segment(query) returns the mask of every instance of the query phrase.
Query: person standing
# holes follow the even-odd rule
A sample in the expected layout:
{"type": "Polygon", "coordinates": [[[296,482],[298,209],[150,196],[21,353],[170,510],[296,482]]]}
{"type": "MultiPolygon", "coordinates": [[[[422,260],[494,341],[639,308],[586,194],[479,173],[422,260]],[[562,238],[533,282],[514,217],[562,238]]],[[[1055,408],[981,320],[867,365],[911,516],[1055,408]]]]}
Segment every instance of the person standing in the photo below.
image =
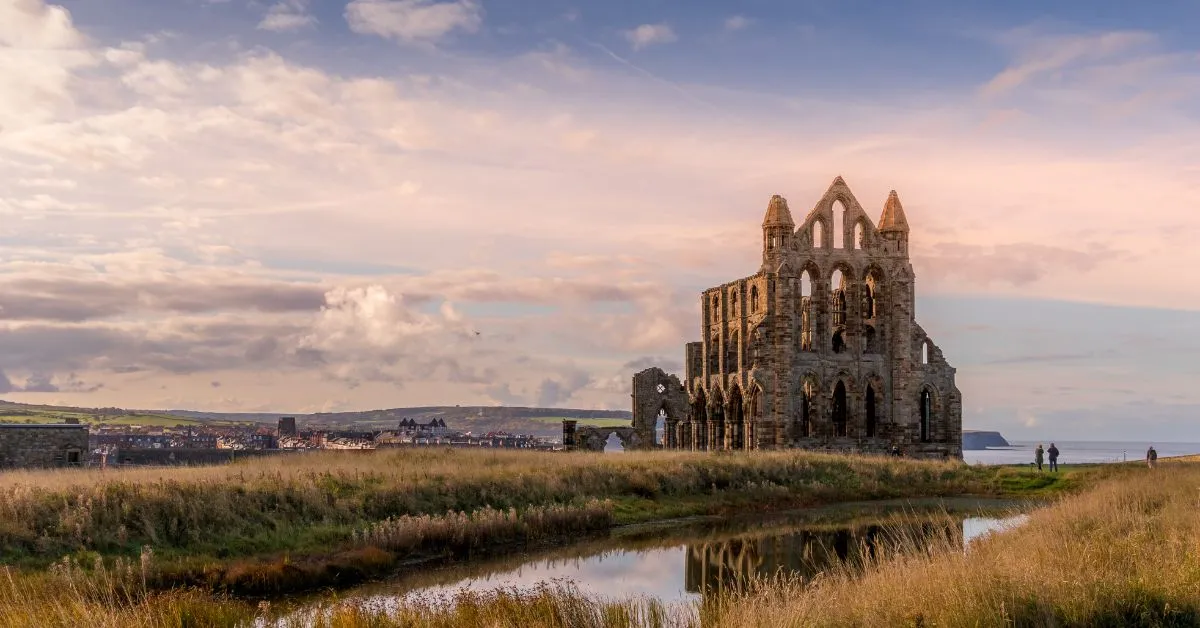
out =
{"type": "Polygon", "coordinates": [[[1047,451],[1049,463],[1049,470],[1052,472],[1058,472],[1058,467],[1057,463],[1059,455],[1059,451],[1053,441],[1047,451]]]}
{"type": "Polygon", "coordinates": [[[1153,446],[1150,446],[1147,452],[1146,457],[1147,464],[1150,469],[1154,469],[1156,466],[1157,457],[1158,457],[1157,453],[1153,446]]]}
{"type": "Polygon", "coordinates": [[[1035,460],[1038,472],[1041,472],[1043,469],[1044,453],[1043,445],[1039,443],[1035,451],[1035,460]]]}

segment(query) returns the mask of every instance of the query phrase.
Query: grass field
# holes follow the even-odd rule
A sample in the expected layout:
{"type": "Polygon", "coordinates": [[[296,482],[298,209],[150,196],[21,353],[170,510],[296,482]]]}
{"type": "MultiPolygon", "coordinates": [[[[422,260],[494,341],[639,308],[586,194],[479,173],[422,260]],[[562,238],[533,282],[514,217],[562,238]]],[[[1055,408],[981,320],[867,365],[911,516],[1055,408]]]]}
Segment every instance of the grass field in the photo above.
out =
{"type": "Polygon", "coordinates": [[[1104,469],[1079,469],[1051,477],[1029,477],[1022,470],[887,458],[856,457],[789,452],[722,455],[682,452],[638,452],[619,456],[491,450],[425,449],[358,453],[320,452],[257,459],[213,467],[32,471],[0,473],[0,560],[37,569],[67,554],[87,559],[138,556],[143,547],[153,548],[162,582],[203,584],[241,591],[279,591],[298,584],[282,565],[303,563],[313,574],[339,565],[339,581],[313,576],[308,584],[346,584],[427,554],[507,550],[512,543],[552,542],[624,524],[693,515],[739,513],[871,499],[963,495],[1045,495],[1069,489],[1104,469]],[[430,517],[453,521],[470,543],[444,544],[431,538],[408,546],[380,547],[369,538],[384,522],[401,520],[400,528],[442,525],[430,517]],[[495,510],[509,513],[523,533],[476,534],[494,524],[495,510]],[[538,509],[557,509],[565,520],[587,521],[572,530],[541,522],[538,509]],[[604,503],[605,516],[594,516],[595,502],[604,503]]]}
{"type": "Polygon", "coordinates": [[[0,422],[7,423],[26,423],[41,424],[62,423],[69,419],[77,419],[80,423],[107,425],[134,425],[158,427],[195,426],[206,424],[200,421],[167,415],[156,414],[96,415],[88,415],[77,413],[40,413],[38,414],[0,414],[0,422]]]}
{"type": "MultiPolygon", "coordinates": [[[[427,456],[367,459],[317,456],[294,466],[266,464],[183,470],[171,481],[145,470],[110,479],[94,474],[26,474],[26,491],[81,492],[105,502],[102,519],[117,519],[122,492],[142,492],[143,506],[168,485],[224,487],[237,478],[251,494],[289,478],[314,482],[317,494],[346,499],[355,478],[450,488],[462,497],[479,478],[496,501],[512,500],[503,478],[526,475],[518,484],[523,495],[547,496],[553,479],[572,489],[627,497],[658,483],[660,499],[687,489],[697,475],[716,485],[714,504],[724,491],[754,489],[783,477],[797,477],[786,493],[816,501],[902,493],[1031,492],[1052,497],[1047,507],[1034,512],[1024,527],[977,542],[967,554],[954,544],[928,549],[897,537],[889,547],[855,561],[858,567],[828,572],[808,583],[784,579],[762,583],[750,595],[717,599],[694,609],[698,620],[646,600],[604,600],[552,585],[539,591],[464,595],[452,611],[412,601],[392,609],[350,607],[337,609],[312,624],[319,627],[461,626],[586,627],[679,625],[736,628],[790,626],[1191,626],[1200,622],[1200,525],[1197,516],[1200,465],[1166,461],[1154,472],[1133,464],[1072,468],[1050,483],[1024,469],[814,455],[700,456],[685,455],[561,456],[533,458],[447,452],[427,456]],[[308,476],[317,464],[333,468],[332,476],[308,476]]],[[[117,565],[86,560],[61,561],[46,571],[0,574],[0,625],[189,626],[246,625],[257,616],[270,617],[271,607],[218,596],[196,589],[154,593],[146,584],[154,579],[156,557],[146,552],[117,565]]],[[[375,528],[376,542],[359,546],[360,563],[378,559],[383,546],[410,547],[419,529],[443,543],[470,534],[466,519],[433,517],[375,528]]],[[[589,517],[606,517],[602,502],[536,513],[537,525],[574,527],[589,517]]],[[[503,535],[521,528],[513,518],[495,511],[479,520],[503,535]]],[[[196,509],[220,511],[236,504],[227,498],[196,509]]],[[[287,498],[277,485],[273,491],[279,510],[287,498]]],[[[151,510],[142,515],[152,527],[158,514],[151,510]]],[[[0,527],[16,524],[6,513],[0,527]]]]}
{"type": "Polygon", "coordinates": [[[563,420],[575,420],[579,426],[614,427],[631,427],[631,419],[611,418],[585,418],[563,417],[527,417],[526,420],[542,424],[546,424],[561,425],[563,420]]]}

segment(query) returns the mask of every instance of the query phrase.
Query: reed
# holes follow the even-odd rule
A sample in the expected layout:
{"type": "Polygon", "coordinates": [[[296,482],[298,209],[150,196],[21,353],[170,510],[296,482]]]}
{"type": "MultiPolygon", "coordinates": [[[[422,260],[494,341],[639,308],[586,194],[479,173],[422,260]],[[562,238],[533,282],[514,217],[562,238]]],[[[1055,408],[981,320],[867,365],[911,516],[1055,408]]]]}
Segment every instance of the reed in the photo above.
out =
{"type": "MultiPolygon", "coordinates": [[[[650,599],[612,600],[584,595],[568,586],[547,585],[535,590],[460,594],[451,606],[438,600],[406,600],[389,609],[358,603],[330,605],[312,614],[281,618],[271,609],[193,589],[154,592],[148,584],[155,563],[149,552],[116,562],[98,561],[90,567],[71,558],[37,574],[0,570],[0,625],[74,626],[249,626],[256,619],[272,624],[353,628],[401,626],[698,626],[713,627],[953,625],[990,626],[1179,626],[1200,624],[1200,523],[1194,515],[1200,503],[1200,465],[1163,463],[1157,471],[1127,467],[1105,471],[1105,480],[1083,493],[1064,497],[1031,515],[1025,527],[975,543],[967,553],[949,539],[942,547],[897,535],[890,544],[811,581],[780,579],[758,582],[748,594],[715,597],[691,608],[671,607],[650,599]]],[[[942,481],[959,494],[966,487],[994,487],[1000,475],[957,465],[774,454],[710,459],[705,484],[727,472],[740,481],[803,487],[825,478],[821,496],[898,492],[897,486],[930,491],[942,481]],[[781,468],[803,479],[785,481],[781,468]]],[[[469,545],[475,537],[455,531],[472,521],[458,514],[441,521],[403,515],[358,525],[350,538],[404,548],[456,538],[469,545]]],[[[625,479],[651,465],[634,457],[618,461],[552,462],[563,474],[590,472],[592,481],[625,479]]],[[[522,534],[508,509],[492,508],[476,515],[501,534],[522,534]]],[[[570,511],[547,508],[534,518],[550,528],[574,525],[570,511]]],[[[675,472],[700,473],[706,466],[686,456],[664,461],[675,472]]],[[[603,501],[575,505],[588,522],[602,516],[603,501]]],[[[685,480],[663,481],[672,490],[688,485],[685,480]]]]}
{"type": "Polygon", "coordinates": [[[1129,468],[1082,494],[1064,497],[1047,507],[1033,512],[1022,528],[978,540],[965,553],[955,538],[938,543],[906,534],[903,527],[888,542],[806,582],[784,577],[755,582],[746,594],[715,595],[687,610],[639,600],[612,601],[561,588],[487,595],[463,594],[455,607],[429,600],[408,600],[388,612],[352,606],[329,611],[324,625],[352,628],[363,626],[448,626],[465,621],[492,626],[567,626],[566,618],[590,626],[692,626],[743,628],[802,626],[1192,626],[1200,624],[1200,520],[1195,514],[1200,504],[1200,464],[1165,464],[1155,471],[1129,468]]]}
{"type": "Polygon", "coordinates": [[[0,559],[41,565],[67,554],[87,552],[134,557],[147,544],[163,557],[183,556],[242,557],[302,551],[346,544],[363,526],[396,518],[493,509],[503,510],[583,503],[590,499],[613,499],[613,520],[619,523],[679,515],[719,512],[723,507],[766,508],[778,505],[811,505],[851,500],[1006,492],[1004,472],[961,464],[785,452],[720,456],[678,452],[631,453],[619,456],[444,449],[282,455],[214,467],[23,472],[0,474],[0,559]]]}

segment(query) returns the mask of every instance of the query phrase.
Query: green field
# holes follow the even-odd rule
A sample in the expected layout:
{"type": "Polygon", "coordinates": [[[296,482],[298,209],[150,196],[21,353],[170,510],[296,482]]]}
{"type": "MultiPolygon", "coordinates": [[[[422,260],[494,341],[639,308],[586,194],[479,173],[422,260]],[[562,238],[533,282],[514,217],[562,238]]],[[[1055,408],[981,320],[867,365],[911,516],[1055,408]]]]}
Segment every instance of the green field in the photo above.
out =
{"type": "Polygon", "coordinates": [[[37,411],[26,413],[14,413],[9,411],[0,414],[0,423],[48,424],[65,422],[69,419],[75,419],[82,423],[93,424],[153,426],[157,427],[192,426],[205,425],[200,421],[162,414],[95,415],[75,412],[43,412],[37,411]]]}
{"type": "Polygon", "coordinates": [[[618,418],[586,418],[564,417],[527,417],[526,420],[537,423],[546,424],[560,424],[564,420],[575,420],[579,426],[614,427],[631,427],[631,420],[618,418]]]}

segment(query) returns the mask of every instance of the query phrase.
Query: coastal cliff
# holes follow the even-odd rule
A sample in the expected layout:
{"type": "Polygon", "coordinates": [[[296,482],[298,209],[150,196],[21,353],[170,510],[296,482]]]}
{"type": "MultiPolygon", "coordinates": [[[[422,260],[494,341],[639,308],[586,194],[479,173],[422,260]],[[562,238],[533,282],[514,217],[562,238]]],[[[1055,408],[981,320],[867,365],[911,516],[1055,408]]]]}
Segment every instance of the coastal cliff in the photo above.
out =
{"type": "Polygon", "coordinates": [[[991,447],[1007,447],[1011,445],[1006,440],[999,432],[991,431],[982,431],[964,430],[962,433],[962,446],[963,450],[981,450],[991,447]]]}

